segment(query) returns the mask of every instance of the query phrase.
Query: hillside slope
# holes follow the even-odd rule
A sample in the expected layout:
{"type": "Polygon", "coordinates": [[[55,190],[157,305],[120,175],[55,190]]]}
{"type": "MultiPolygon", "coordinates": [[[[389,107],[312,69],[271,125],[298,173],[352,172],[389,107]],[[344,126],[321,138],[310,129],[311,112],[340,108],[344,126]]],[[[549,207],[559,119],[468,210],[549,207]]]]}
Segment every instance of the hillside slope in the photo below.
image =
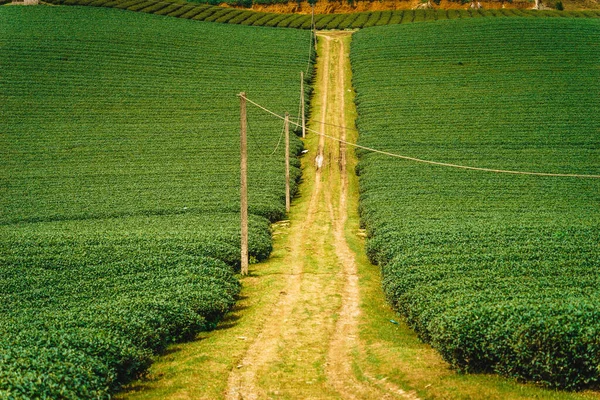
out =
{"type": "MultiPolygon", "coordinates": [[[[2,120],[0,155],[2,160],[0,218],[0,398],[105,398],[121,384],[145,371],[154,354],[173,342],[193,338],[199,331],[211,328],[235,302],[241,286],[234,274],[240,263],[239,224],[239,92],[244,90],[271,107],[294,112],[298,107],[299,72],[311,67],[308,60],[310,37],[307,32],[200,23],[107,9],[75,7],[1,7],[0,12],[0,113],[2,120]]],[[[250,113],[250,253],[253,261],[266,258],[272,251],[269,222],[285,216],[283,146],[274,153],[283,125],[267,116],[250,113]]],[[[293,136],[293,152],[300,151],[302,144],[293,136]]],[[[300,177],[296,159],[292,177],[300,177]]]]}
{"type": "MultiPolygon", "coordinates": [[[[519,175],[459,169],[421,163],[360,151],[361,216],[369,235],[367,249],[371,259],[382,267],[387,298],[423,338],[430,343],[456,368],[467,371],[491,371],[552,386],[573,389],[596,384],[600,379],[597,368],[600,363],[600,300],[598,266],[600,262],[600,179],[519,175]]],[[[600,175],[600,105],[597,95],[600,89],[600,23],[595,20],[532,20],[507,19],[449,21],[417,25],[375,28],[358,32],[353,42],[352,59],[359,117],[360,144],[401,155],[444,163],[503,170],[600,175]]]]}

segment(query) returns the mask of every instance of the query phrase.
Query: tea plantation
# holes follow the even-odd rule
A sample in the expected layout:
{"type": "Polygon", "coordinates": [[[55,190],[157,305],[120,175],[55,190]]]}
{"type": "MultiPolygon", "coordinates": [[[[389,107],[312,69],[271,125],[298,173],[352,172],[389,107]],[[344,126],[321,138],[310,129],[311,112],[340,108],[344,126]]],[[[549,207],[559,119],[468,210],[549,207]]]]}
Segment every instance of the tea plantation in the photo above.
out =
{"type": "MultiPolygon", "coordinates": [[[[424,340],[432,344],[448,362],[460,370],[493,372],[558,388],[576,389],[597,385],[600,379],[600,180],[594,179],[508,175],[435,166],[359,151],[360,163],[361,216],[369,236],[367,247],[370,258],[381,266],[387,298],[424,340]]],[[[357,98],[360,144],[395,153],[435,161],[478,167],[538,172],[600,174],[600,21],[593,20],[535,19],[473,19],[373,28],[355,33],[351,54],[357,98]]]]}
{"type": "MultiPolygon", "coordinates": [[[[194,337],[201,330],[210,329],[233,304],[241,287],[234,274],[239,265],[239,100],[235,95],[242,91],[279,112],[298,110],[299,72],[312,67],[308,61],[310,36],[308,32],[210,24],[106,9],[73,7],[1,7],[0,12],[0,113],[1,117],[0,152],[2,160],[0,218],[0,398],[106,398],[124,382],[145,372],[154,354],[173,342],[194,337]]],[[[249,109],[250,253],[254,260],[266,259],[272,249],[268,222],[284,217],[284,161],[281,145],[272,156],[283,127],[281,122],[249,109]]],[[[298,153],[303,145],[293,136],[293,152],[298,153]]],[[[292,173],[298,179],[300,173],[296,159],[292,173]]]]}
{"type": "MultiPolygon", "coordinates": [[[[117,8],[126,10],[201,21],[254,26],[277,27],[284,27],[300,29],[312,29],[313,20],[309,14],[286,14],[259,12],[236,8],[213,6],[214,0],[201,1],[167,0],[47,0],[51,4],[117,8]]],[[[600,18],[600,10],[571,11],[506,9],[470,10],[418,9],[420,10],[395,10],[366,12],[343,14],[318,14],[314,16],[314,26],[318,29],[355,29],[386,25],[404,24],[416,22],[428,22],[451,19],[488,18],[509,18],[600,18]]],[[[222,1],[235,6],[240,6],[238,0],[222,1]]]]}

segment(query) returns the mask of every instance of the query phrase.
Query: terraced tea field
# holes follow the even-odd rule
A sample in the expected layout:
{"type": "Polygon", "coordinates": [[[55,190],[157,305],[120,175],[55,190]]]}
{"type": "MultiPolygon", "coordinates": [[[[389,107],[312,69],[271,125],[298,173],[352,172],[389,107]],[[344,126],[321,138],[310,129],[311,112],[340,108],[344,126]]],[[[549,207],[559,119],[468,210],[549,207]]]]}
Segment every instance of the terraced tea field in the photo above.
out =
{"type": "MultiPolygon", "coordinates": [[[[194,337],[198,331],[212,328],[223,313],[232,306],[241,287],[233,272],[239,265],[239,100],[235,95],[243,90],[281,112],[298,110],[299,71],[307,71],[310,37],[308,32],[209,24],[106,9],[54,7],[1,7],[0,12],[0,90],[2,185],[0,216],[0,397],[105,398],[119,385],[146,370],[153,354],[174,341],[194,337]]],[[[282,123],[250,110],[250,249],[253,260],[264,260],[271,252],[270,222],[285,216],[283,147],[270,156],[280,138],[282,123]]],[[[292,150],[297,153],[303,145],[293,136],[292,150]]],[[[291,173],[299,178],[297,159],[291,173]]]]}
{"type": "MultiPolygon", "coordinates": [[[[311,28],[310,16],[258,13],[179,1],[131,0],[65,0],[63,4],[93,7],[0,7],[0,141],[2,162],[0,216],[0,398],[108,398],[124,384],[149,371],[149,379],[130,384],[119,396],[135,398],[420,398],[561,399],[598,398],[598,392],[575,393],[541,389],[594,389],[599,384],[600,346],[599,274],[600,256],[600,180],[578,177],[520,175],[450,168],[360,150],[358,166],[351,146],[339,145],[345,140],[404,156],[481,168],[564,174],[600,175],[600,21],[595,12],[463,11],[418,10],[317,16],[318,29],[374,27],[357,32],[319,32],[319,61],[305,158],[292,160],[293,190],[300,196],[287,217],[285,212],[281,120],[249,106],[250,194],[250,260],[265,261],[273,249],[270,222],[290,218],[274,227],[275,254],[240,283],[234,274],[240,263],[238,201],[239,91],[278,114],[299,110],[299,71],[312,72],[312,38],[307,31],[256,26],[311,28]],[[440,353],[420,341],[383,301],[378,268],[368,263],[367,256],[382,268],[385,296],[422,338],[440,353]],[[239,302],[216,331],[201,334],[203,339],[171,349],[149,370],[156,354],[215,326],[239,302]],[[357,208],[368,236],[365,256],[357,208]],[[487,373],[467,376],[450,370],[439,354],[457,370],[487,373]],[[302,166],[305,186],[298,186],[302,166]]],[[[298,154],[304,145],[293,135],[291,152],[298,154]]]]}
{"type": "Polygon", "coordinates": [[[330,14],[316,14],[313,19],[308,13],[285,14],[253,11],[242,9],[216,6],[194,1],[174,0],[50,0],[51,4],[117,8],[126,10],[194,20],[221,23],[271,27],[303,29],[312,29],[313,25],[318,29],[357,29],[385,25],[406,24],[416,22],[429,22],[448,19],[493,18],[517,17],[530,19],[535,18],[600,18],[600,11],[596,10],[563,11],[549,10],[521,10],[517,9],[461,10],[430,9],[382,11],[330,14]]]}
{"type": "MultiPolygon", "coordinates": [[[[423,339],[432,344],[450,364],[464,371],[490,371],[550,386],[573,389],[597,384],[600,349],[600,274],[600,179],[529,176],[463,170],[424,164],[360,151],[361,218],[368,231],[367,253],[383,269],[384,289],[389,300],[423,339]]],[[[485,168],[555,173],[600,174],[600,23],[595,20],[472,20],[375,28],[354,34],[352,57],[361,145],[428,160],[485,168]]]]}

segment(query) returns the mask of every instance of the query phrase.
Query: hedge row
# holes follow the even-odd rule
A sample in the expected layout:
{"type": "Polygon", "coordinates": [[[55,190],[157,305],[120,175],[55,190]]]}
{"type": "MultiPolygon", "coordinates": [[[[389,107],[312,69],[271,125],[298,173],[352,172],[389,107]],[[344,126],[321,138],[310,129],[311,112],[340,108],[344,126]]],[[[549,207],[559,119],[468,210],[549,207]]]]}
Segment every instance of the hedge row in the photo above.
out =
{"type": "MultiPolygon", "coordinates": [[[[457,370],[472,372],[492,372],[554,388],[573,389],[596,387],[600,384],[600,189],[600,180],[504,174],[458,169],[407,161],[359,150],[360,218],[368,233],[367,254],[382,270],[384,292],[392,305],[424,339],[432,345],[457,370]]],[[[389,26],[361,30],[353,36],[351,54],[361,145],[416,158],[454,164],[504,170],[588,174],[599,175],[600,139],[596,131],[600,125],[600,70],[595,67],[600,57],[600,20],[551,18],[528,20],[520,18],[465,19],[436,23],[389,26]]]]}
{"type": "MultiPolygon", "coordinates": [[[[192,338],[200,331],[210,329],[234,303],[241,288],[236,276],[240,264],[239,201],[239,101],[236,94],[242,91],[275,110],[298,111],[299,71],[306,71],[310,32],[295,30],[268,31],[235,25],[190,23],[181,19],[95,7],[0,7],[0,26],[7,29],[0,39],[0,83],[4,100],[0,105],[5,146],[0,146],[3,176],[0,210],[0,399],[62,399],[107,398],[123,383],[144,373],[155,354],[174,342],[192,338]]],[[[251,263],[266,259],[271,251],[270,221],[285,217],[285,168],[283,148],[277,145],[284,124],[249,106],[249,250],[251,263]]],[[[119,3],[94,0],[89,5],[107,5],[160,13],[170,10],[193,16],[217,19],[238,11],[172,4],[134,0],[119,3]]],[[[292,157],[292,192],[300,176],[299,159],[292,157]]],[[[291,135],[292,152],[297,155],[303,147],[300,138],[291,135]]],[[[306,75],[306,87],[309,94],[311,74],[306,75]]]]}
{"type": "MultiPolygon", "coordinates": [[[[76,5],[83,5],[99,7],[111,7],[156,14],[203,21],[257,26],[276,27],[286,27],[300,29],[311,29],[311,16],[302,14],[284,14],[257,12],[226,8],[208,4],[199,4],[195,2],[186,2],[182,0],[68,0],[48,0],[53,4],[76,5]]],[[[600,11],[566,11],[544,10],[540,11],[530,10],[505,9],[499,10],[454,10],[428,9],[422,10],[379,11],[345,14],[328,14],[316,15],[314,21],[316,29],[357,29],[375,26],[434,21],[445,19],[457,19],[487,17],[512,17],[533,18],[537,17],[600,18],[600,11]]]]}
{"type": "MultiPolygon", "coordinates": [[[[235,215],[135,217],[104,221],[62,221],[0,228],[1,279],[2,297],[0,327],[0,398],[106,398],[122,384],[144,372],[152,360],[152,355],[163,350],[171,343],[193,338],[198,331],[212,329],[225,312],[233,306],[240,289],[232,264],[239,264],[239,248],[235,215]],[[164,233],[175,223],[180,225],[176,232],[164,233]]],[[[267,258],[271,248],[267,220],[252,217],[251,254],[258,259],[267,258]]]]}

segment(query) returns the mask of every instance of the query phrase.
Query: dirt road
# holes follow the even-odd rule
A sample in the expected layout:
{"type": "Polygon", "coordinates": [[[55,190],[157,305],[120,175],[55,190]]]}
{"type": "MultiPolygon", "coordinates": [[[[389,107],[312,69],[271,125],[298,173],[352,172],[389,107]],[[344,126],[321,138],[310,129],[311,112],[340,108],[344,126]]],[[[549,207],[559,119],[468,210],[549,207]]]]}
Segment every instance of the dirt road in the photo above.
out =
{"type": "MultiPolygon", "coordinates": [[[[284,285],[270,315],[240,361],[230,373],[226,395],[226,399],[309,398],[379,399],[384,398],[414,398],[398,388],[372,383],[368,376],[356,369],[356,358],[361,352],[361,343],[358,333],[360,294],[355,256],[345,239],[348,187],[347,149],[337,142],[314,134],[307,142],[309,162],[305,160],[304,179],[312,181],[306,211],[291,221],[286,260],[289,266],[284,285]]],[[[314,102],[311,127],[329,135],[346,140],[346,131],[333,125],[343,126],[346,121],[346,92],[351,89],[345,78],[347,69],[349,32],[319,33],[319,57],[317,65],[317,96],[314,102]]]]}

